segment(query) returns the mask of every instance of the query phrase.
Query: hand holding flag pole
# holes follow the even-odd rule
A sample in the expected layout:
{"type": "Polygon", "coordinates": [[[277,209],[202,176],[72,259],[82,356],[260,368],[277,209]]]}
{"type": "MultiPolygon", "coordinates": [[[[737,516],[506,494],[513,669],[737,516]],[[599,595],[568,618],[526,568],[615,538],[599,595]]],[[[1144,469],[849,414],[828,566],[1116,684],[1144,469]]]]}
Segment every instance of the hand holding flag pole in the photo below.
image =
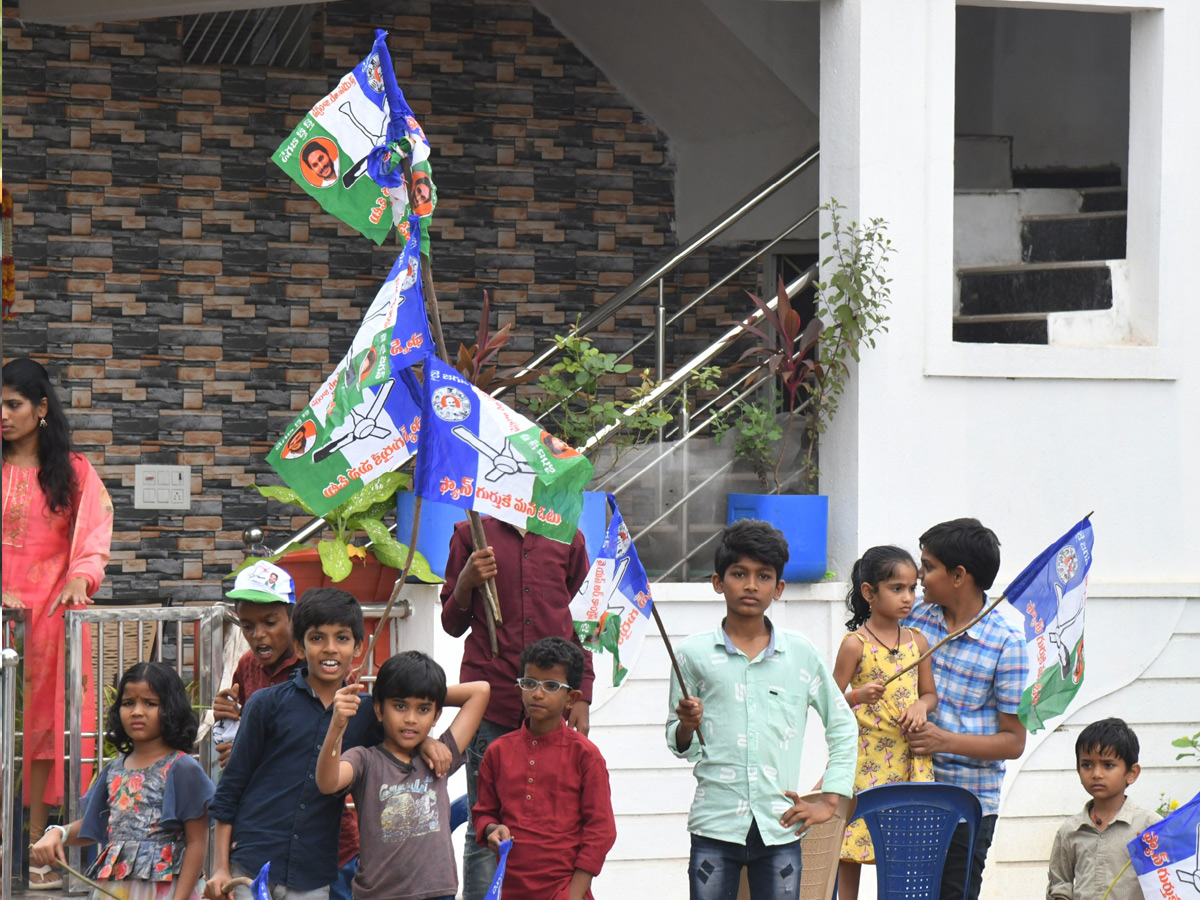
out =
{"type": "MultiPolygon", "coordinates": [[[[657,609],[657,603],[651,606],[652,616],[659,630],[670,659],[675,676],[679,683],[682,692],[685,697],[691,696],[683,677],[681,669],[674,653],[673,648],[657,609]]],[[[697,729],[696,734],[701,746],[707,746],[701,730],[697,729]]]]}
{"type": "Polygon", "coordinates": [[[946,636],[931,647],[915,660],[886,679],[881,683],[885,686],[918,666],[924,661],[932,656],[935,651],[950,641],[959,637],[980,621],[989,613],[1005,600],[1006,596],[1002,593],[978,614],[965,625],[946,636]]]}

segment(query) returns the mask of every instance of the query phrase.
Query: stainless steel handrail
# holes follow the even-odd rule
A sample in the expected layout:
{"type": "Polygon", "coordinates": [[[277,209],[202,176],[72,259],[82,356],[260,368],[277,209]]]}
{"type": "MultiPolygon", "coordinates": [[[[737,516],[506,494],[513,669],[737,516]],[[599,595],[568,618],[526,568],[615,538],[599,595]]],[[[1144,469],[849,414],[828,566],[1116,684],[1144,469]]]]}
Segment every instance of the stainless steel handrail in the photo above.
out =
{"type": "Polygon", "coordinates": [[[0,806],[0,817],[6,837],[3,843],[0,870],[0,892],[6,899],[13,891],[13,872],[14,852],[20,841],[20,829],[14,834],[12,829],[13,823],[15,786],[15,733],[16,687],[19,657],[15,649],[5,647],[0,652],[0,697],[2,701],[0,713],[0,792],[2,799],[0,806]]]}
{"type": "MultiPolygon", "coordinates": [[[[671,272],[698,249],[740,220],[760,203],[767,199],[803,172],[819,159],[819,145],[814,145],[799,158],[733,206],[686,242],[657,266],[641,276],[581,320],[576,329],[579,335],[588,333],[609,319],[646,289],[671,272]]],[[[557,348],[553,346],[527,363],[519,370],[519,374],[526,374],[536,370],[557,353],[557,348]]],[[[802,222],[787,231],[791,234],[802,222]]]]}

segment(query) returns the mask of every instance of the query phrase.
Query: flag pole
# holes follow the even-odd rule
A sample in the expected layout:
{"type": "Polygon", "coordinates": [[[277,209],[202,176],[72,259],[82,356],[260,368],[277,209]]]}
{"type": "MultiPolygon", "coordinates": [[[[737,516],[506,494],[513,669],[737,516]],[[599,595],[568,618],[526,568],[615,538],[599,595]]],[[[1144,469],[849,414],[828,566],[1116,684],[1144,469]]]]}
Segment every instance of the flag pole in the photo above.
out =
{"type": "MultiPolygon", "coordinates": [[[[652,616],[658,628],[668,654],[675,676],[679,683],[682,692],[685,697],[691,696],[684,680],[682,672],[674,652],[672,645],[658,611],[657,604],[652,601],[651,606],[652,616]]],[[[698,728],[696,734],[702,747],[706,745],[702,732],[698,728]]]]}
{"type": "MultiPolygon", "coordinates": [[[[430,257],[422,252],[420,269],[423,292],[432,332],[440,359],[448,365],[452,365],[444,338],[436,292],[433,281],[430,257]]],[[[488,579],[483,586],[484,602],[489,640],[494,657],[498,656],[497,626],[504,624],[498,598],[498,592],[494,577],[488,579]]],[[[488,548],[481,517],[478,512],[470,508],[467,513],[474,552],[488,548]]],[[[402,161],[403,173],[410,199],[415,197],[411,161],[409,154],[404,154],[402,161]]]]}
{"type": "Polygon", "coordinates": [[[918,666],[922,662],[931,657],[934,652],[950,641],[960,636],[977,623],[1006,599],[1005,593],[1001,594],[968,623],[939,641],[917,659],[886,679],[881,683],[885,686],[918,666]]]}

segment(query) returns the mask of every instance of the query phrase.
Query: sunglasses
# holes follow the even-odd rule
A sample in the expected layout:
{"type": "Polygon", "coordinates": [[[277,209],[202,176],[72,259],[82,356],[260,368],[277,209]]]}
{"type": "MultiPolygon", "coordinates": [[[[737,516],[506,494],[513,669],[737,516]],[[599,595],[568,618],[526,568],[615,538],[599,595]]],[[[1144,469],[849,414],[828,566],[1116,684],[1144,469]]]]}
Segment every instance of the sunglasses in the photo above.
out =
{"type": "Polygon", "coordinates": [[[535,690],[540,686],[545,693],[552,694],[564,689],[569,690],[571,689],[569,685],[555,680],[539,680],[529,677],[523,677],[516,680],[516,685],[523,691],[531,692],[535,690]]]}

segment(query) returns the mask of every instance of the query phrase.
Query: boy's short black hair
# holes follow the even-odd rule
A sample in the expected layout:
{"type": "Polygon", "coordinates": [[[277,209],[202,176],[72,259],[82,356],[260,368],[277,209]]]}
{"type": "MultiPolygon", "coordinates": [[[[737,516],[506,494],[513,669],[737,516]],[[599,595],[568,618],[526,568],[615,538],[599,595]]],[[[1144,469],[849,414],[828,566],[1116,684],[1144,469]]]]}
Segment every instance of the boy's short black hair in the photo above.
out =
{"type": "Polygon", "coordinates": [[[276,603],[265,603],[242,599],[234,600],[234,613],[240,617],[242,608],[248,606],[257,608],[276,607],[284,607],[288,618],[291,619],[293,614],[293,610],[296,604],[281,601],[276,603]]]}
{"type": "Polygon", "coordinates": [[[120,709],[126,686],[131,683],[146,682],[159,699],[159,726],[162,739],[170,747],[185,753],[192,752],[198,730],[198,720],[182,679],[172,666],[159,662],[142,662],[131,666],[122,676],[118,684],[115,697],[106,717],[106,736],[123,754],[133,751],[134,742],[125,729],[120,717],[120,709]]]}
{"type": "Polygon", "coordinates": [[[428,655],[419,651],[405,651],[389,657],[379,669],[373,689],[373,697],[376,702],[409,698],[432,700],[439,711],[444,705],[447,691],[446,677],[443,668],[428,655]]]}
{"type": "Polygon", "coordinates": [[[526,664],[532,664],[543,669],[548,669],[560,665],[566,673],[567,683],[571,689],[580,689],[584,670],[584,660],[583,651],[573,643],[561,637],[546,637],[532,643],[525,647],[520,656],[519,665],[520,675],[524,676],[526,664]]]}
{"type": "Polygon", "coordinates": [[[714,557],[714,572],[723,579],[728,568],[745,556],[756,561],[773,567],[778,581],[789,558],[788,544],[782,533],[765,521],[750,519],[741,519],[730,524],[723,530],[714,557]]]}
{"type": "Polygon", "coordinates": [[[1077,766],[1082,753],[1089,752],[1103,753],[1110,750],[1130,768],[1138,763],[1139,749],[1139,741],[1133,730],[1121,718],[1109,717],[1087,725],[1077,739],[1075,747],[1076,762],[1077,766]]]}
{"type": "Polygon", "coordinates": [[[974,518],[959,518],[938,524],[928,529],[920,538],[921,547],[927,550],[949,571],[961,565],[982,591],[992,587],[1000,565],[1000,542],[993,531],[974,518]]]}
{"type": "Polygon", "coordinates": [[[293,635],[295,640],[302,644],[307,631],[311,628],[329,625],[349,626],[356,642],[362,642],[365,632],[362,610],[357,600],[346,591],[331,587],[309,588],[296,604],[296,610],[292,617],[293,635]]]}

